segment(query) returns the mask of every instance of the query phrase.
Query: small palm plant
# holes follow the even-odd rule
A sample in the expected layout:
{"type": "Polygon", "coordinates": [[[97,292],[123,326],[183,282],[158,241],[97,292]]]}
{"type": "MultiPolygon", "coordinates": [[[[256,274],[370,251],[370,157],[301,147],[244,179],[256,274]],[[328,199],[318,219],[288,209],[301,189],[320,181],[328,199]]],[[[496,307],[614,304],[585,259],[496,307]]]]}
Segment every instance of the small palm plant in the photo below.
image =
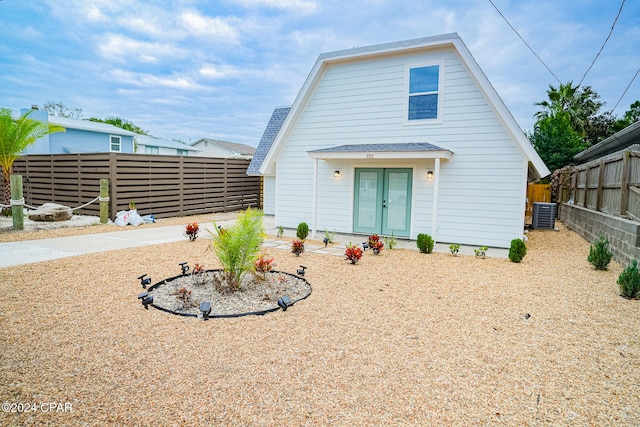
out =
{"type": "Polygon", "coordinates": [[[383,239],[385,244],[389,250],[395,250],[396,246],[397,246],[398,242],[394,235],[393,230],[390,236],[384,236],[383,239]]]}
{"type": "Polygon", "coordinates": [[[262,220],[264,215],[261,210],[250,208],[238,214],[236,222],[233,226],[225,228],[214,227],[215,232],[208,231],[212,236],[213,240],[210,246],[218,257],[223,267],[227,282],[232,290],[239,290],[243,278],[246,273],[254,270],[264,235],[262,220]]]}

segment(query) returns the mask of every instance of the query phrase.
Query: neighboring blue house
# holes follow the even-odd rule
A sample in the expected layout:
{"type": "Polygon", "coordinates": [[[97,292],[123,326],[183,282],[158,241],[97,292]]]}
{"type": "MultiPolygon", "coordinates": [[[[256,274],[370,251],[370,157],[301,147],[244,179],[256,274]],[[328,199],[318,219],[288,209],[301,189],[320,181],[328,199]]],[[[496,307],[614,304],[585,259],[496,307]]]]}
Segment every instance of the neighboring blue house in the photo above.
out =
{"type": "MultiPolygon", "coordinates": [[[[44,136],[31,145],[25,150],[23,154],[59,154],[101,152],[111,152],[134,153],[134,147],[133,138],[138,134],[108,124],[53,116],[49,116],[48,112],[43,110],[32,110],[29,118],[43,122],[49,122],[64,127],[66,131],[44,136]]],[[[25,114],[30,109],[23,109],[20,114],[25,114]]]]}

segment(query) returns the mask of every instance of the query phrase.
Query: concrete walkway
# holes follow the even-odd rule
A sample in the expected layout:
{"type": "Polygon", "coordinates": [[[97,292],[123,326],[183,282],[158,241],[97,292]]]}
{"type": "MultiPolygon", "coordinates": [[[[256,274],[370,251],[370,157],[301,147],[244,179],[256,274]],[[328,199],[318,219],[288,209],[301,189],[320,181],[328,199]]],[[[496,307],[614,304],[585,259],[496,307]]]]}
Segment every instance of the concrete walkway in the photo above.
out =
{"type": "MultiPolygon", "coordinates": [[[[129,225],[121,231],[55,238],[4,243],[0,243],[0,268],[106,251],[161,244],[185,240],[184,231],[184,225],[180,225],[148,228],[143,225],[134,228],[129,225]]],[[[335,243],[325,248],[322,243],[306,242],[305,247],[306,252],[339,256],[344,256],[345,247],[350,243],[359,244],[367,240],[367,236],[347,234],[335,234],[335,243]]],[[[290,251],[292,247],[288,241],[270,237],[262,244],[267,247],[290,251]]],[[[265,216],[264,225],[269,236],[275,236],[277,232],[273,216],[265,216]]],[[[487,252],[488,257],[508,258],[508,249],[490,248],[487,252]]],[[[415,241],[405,240],[398,240],[398,248],[417,250],[415,241]]],[[[460,255],[473,255],[475,247],[465,246],[460,248],[460,255]]],[[[448,244],[435,244],[434,252],[449,252],[448,244]]],[[[233,224],[234,219],[223,219],[217,222],[223,226],[233,224]]],[[[287,237],[295,237],[295,230],[287,229],[283,235],[287,237]]],[[[313,240],[321,241],[324,236],[323,232],[317,234],[313,240]]]]}

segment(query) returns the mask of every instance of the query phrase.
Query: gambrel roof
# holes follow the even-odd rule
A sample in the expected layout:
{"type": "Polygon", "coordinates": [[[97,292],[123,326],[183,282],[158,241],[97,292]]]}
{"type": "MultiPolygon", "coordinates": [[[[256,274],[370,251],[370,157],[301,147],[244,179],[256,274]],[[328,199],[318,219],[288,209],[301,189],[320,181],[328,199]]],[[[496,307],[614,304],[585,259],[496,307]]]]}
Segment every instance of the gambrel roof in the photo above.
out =
{"type": "Polygon", "coordinates": [[[491,107],[496,113],[499,119],[528,162],[529,166],[529,179],[534,180],[548,175],[550,172],[525,135],[458,35],[453,33],[435,36],[337,51],[321,54],[318,58],[295,100],[282,123],[278,133],[269,145],[268,150],[264,158],[254,159],[251,170],[253,174],[271,175],[275,174],[275,161],[292,131],[296,122],[302,113],[304,108],[324,74],[325,69],[333,64],[366,59],[372,59],[392,55],[428,52],[444,48],[452,48],[458,55],[471,76],[491,107]]]}

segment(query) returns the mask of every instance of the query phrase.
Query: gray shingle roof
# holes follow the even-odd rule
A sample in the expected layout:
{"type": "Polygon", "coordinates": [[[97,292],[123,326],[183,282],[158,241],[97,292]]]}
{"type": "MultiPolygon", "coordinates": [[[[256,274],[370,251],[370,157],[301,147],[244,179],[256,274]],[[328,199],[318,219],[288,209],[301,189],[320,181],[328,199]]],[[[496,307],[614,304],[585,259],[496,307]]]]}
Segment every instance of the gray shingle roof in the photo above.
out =
{"type": "Polygon", "coordinates": [[[254,175],[259,174],[259,169],[279,132],[291,108],[292,107],[281,107],[274,110],[256,150],[246,173],[249,175],[254,175]]]}
{"type": "Polygon", "coordinates": [[[237,143],[208,138],[202,138],[190,144],[195,145],[201,142],[206,142],[220,146],[241,155],[253,155],[256,149],[255,148],[245,144],[237,143]]]}
{"type": "Polygon", "coordinates": [[[418,143],[397,143],[375,144],[359,144],[345,145],[309,151],[310,153],[335,152],[402,152],[431,151],[450,151],[448,150],[423,141],[418,143]]]}

